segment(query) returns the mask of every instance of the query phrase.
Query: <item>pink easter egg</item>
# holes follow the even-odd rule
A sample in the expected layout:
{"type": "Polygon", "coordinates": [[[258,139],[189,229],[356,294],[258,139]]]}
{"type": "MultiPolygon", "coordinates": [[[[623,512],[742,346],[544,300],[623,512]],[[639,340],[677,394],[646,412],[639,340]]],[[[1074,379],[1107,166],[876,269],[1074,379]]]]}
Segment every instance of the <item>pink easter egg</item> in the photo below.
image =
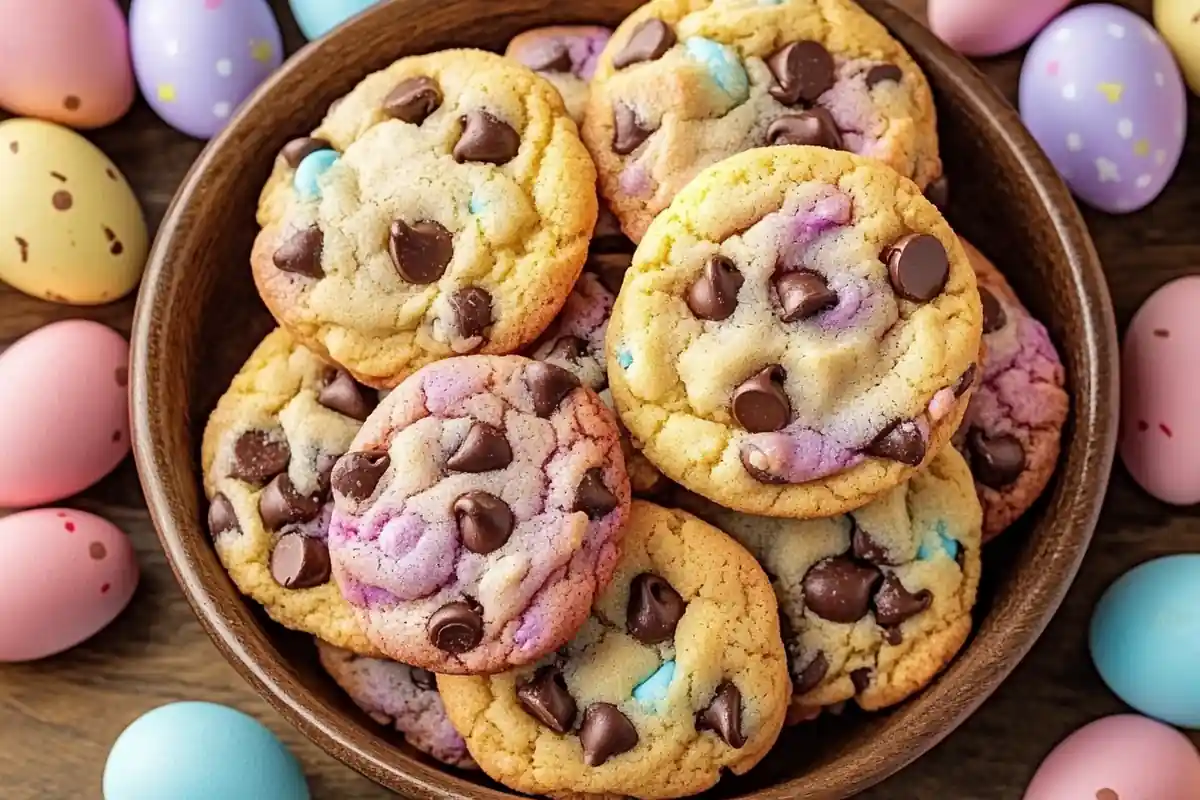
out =
{"type": "Polygon", "coordinates": [[[979,57],[996,55],[1016,49],[1029,41],[1057,14],[1070,4],[1070,0],[929,0],[927,12],[930,27],[936,35],[952,47],[965,55],[979,57]]]}

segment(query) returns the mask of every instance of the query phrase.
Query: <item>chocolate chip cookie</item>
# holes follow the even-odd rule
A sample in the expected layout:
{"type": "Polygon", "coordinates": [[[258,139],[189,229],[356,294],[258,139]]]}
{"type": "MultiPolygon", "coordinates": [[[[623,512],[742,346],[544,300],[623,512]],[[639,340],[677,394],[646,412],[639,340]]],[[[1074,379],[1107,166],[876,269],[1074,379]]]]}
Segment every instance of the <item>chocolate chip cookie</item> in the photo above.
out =
{"type": "Polygon", "coordinates": [[[317,640],[318,655],[322,666],[358,707],[381,725],[395,728],[416,749],[447,765],[472,770],[477,769],[467,750],[464,742],[447,717],[432,673],[397,662],[363,657],[317,640]]]}
{"type": "Polygon", "coordinates": [[[788,2],[729,2],[725,0],[653,0],[631,15],[618,29],[599,60],[582,134],[599,167],[602,191],[633,241],[640,241],[650,223],[701,170],[743,150],[774,145],[816,145],[879,159],[925,188],[942,174],[931,88],[913,60],[879,23],[850,0],[792,0],[788,2]]]}
{"type": "Polygon", "coordinates": [[[558,89],[572,118],[578,123],[583,121],[590,92],[589,87],[600,55],[612,35],[611,29],[595,26],[557,26],[529,30],[513,39],[508,46],[505,55],[523,64],[543,76],[558,89]]]}
{"type": "Polygon", "coordinates": [[[981,341],[982,311],[974,274],[956,235],[915,184],[879,162],[821,147],[762,148],[735,156],[701,174],[652,225],[627,275],[606,334],[610,381],[616,405],[636,445],[667,477],[721,505],[746,513],[797,518],[828,517],[860,506],[912,476],[946,446],[959,426],[972,390],[981,341]]]}
{"type": "Polygon", "coordinates": [[[318,130],[283,147],[260,201],[258,219],[263,228],[255,243],[251,264],[259,291],[277,321],[311,349],[343,366],[363,383],[389,389],[424,364],[462,353],[514,353],[534,341],[558,312],[581,271],[597,216],[594,167],[554,86],[516,62],[485,52],[459,50],[403,59],[367,78],[332,108],[318,130]]]}
{"type": "Polygon", "coordinates": [[[344,601],[331,576],[327,536],[332,504],[329,475],[338,457],[344,454],[377,401],[375,392],[356,383],[345,371],[331,367],[279,329],[268,335],[249,358],[210,417],[202,441],[202,463],[205,491],[210,503],[206,520],[219,557],[240,591],[263,605],[271,617],[286,627],[301,631],[360,654],[377,654],[360,627],[353,608],[344,601]]]}
{"type": "Polygon", "coordinates": [[[490,673],[533,662],[565,643],[586,618],[593,601],[610,581],[629,509],[630,490],[613,413],[571,373],[556,366],[519,357],[471,356],[440,361],[415,373],[383,401],[334,468],[332,482],[336,504],[329,533],[334,573],[345,597],[355,606],[370,639],[392,659],[441,673],[490,673]]]}
{"type": "Polygon", "coordinates": [[[533,794],[631,795],[642,798],[673,798],[699,793],[716,785],[724,769],[741,775],[756,765],[775,742],[782,727],[790,689],[777,605],[766,575],[749,553],[726,535],[686,513],[635,500],[616,575],[578,635],[562,650],[529,667],[489,677],[439,676],[438,681],[448,714],[484,772],[513,789],[533,794]]]}
{"type": "Polygon", "coordinates": [[[1055,471],[1060,450],[1062,430],[1069,411],[1069,398],[1065,388],[1065,369],[1045,327],[1030,314],[1001,273],[985,256],[963,239],[962,244],[977,275],[983,310],[984,349],[979,386],[973,397],[955,443],[968,458],[984,513],[984,542],[996,537],[1017,520],[1043,493],[1055,471]]]}
{"type": "Polygon", "coordinates": [[[794,687],[791,718],[800,720],[812,717],[817,710],[853,699],[862,709],[875,710],[899,703],[929,684],[960,650],[969,635],[979,579],[982,513],[966,463],[954,448],[947,448],[925,470],[861,509],[830,519],[800,521],[748,516],[725,510],[696,498],[683,504],[743,542],[770,574],[784,617],[784,635],[794,687]]]}

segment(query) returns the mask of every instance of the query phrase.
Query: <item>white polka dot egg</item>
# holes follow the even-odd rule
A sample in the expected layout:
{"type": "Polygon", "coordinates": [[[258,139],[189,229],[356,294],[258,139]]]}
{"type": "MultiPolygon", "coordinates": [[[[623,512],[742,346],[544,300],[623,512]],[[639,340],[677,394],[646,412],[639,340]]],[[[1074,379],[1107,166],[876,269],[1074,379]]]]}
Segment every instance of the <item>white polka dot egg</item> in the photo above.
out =
{"type": "Polygon", "coordinates": [[[1054,20],[1035,40],[1023,65],[1020,80],[1020,112],[1025,123],[1079,200],[1108,213],[1129,213],[1145,207],[1159,195],[1178,166],[1186,133],[1186,93],[1179,69],[1168,47],[1151,24],[1127,9],[1108,4],[1087,4],[1073,9],[1054,20]]]}
{"type": "Polygon", "coordinates": [[[283,45],[279,27],[266,0],[133,0],[130,12],[130,33],[134,70],[142,93],[156,113],[173,127],[191,136],[206,140],[220,131],[240,104],[282,63],[283,45]]]}

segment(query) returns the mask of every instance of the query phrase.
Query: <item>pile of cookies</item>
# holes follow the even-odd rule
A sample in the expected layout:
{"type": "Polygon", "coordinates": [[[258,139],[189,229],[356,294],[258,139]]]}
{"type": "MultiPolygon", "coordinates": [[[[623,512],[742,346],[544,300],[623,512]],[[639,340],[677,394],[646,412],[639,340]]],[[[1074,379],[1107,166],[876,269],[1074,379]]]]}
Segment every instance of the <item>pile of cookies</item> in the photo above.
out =
{"type": "Polygon", "coordinates": [[[261,297],[279,324],[248,360],[208,421],[202,453],[211,535],[234,583],[282,625],[314,635],[326,670],[367,713],[434,758],[528,793],[687,797],[757,765],[785,727],[855,703],[868,711],[899,703],[932,681],[968,639],[984,541],[1012,524],[1047,487],[1068,405],[1062,365],[1048,337],[993,266],[952,231],[937,207],[946,203],[931,90],[915,62],[872,18],[848,0],[652,0],[619,27],[532,30],[511,42],[507,57],[462,49],[403,59],[367,78],[331,108],[319,129],[286,145],[262,194],[251,268],[261,297]]]}

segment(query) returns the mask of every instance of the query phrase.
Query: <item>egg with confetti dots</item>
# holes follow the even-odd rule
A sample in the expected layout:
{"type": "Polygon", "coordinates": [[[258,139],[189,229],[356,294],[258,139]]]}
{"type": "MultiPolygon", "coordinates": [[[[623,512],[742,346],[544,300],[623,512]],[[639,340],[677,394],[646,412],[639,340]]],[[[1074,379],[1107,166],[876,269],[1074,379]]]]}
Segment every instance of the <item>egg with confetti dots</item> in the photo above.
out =
{"type": "Polygon", "coordinates": [[[1158,197],[1175,171],[1182,153],[1187,127],[1186,91],[1177,63],[1163,39],[1149,22],[1127,9],[1109,4],[1090,4],[1074,8],[1051,22],[1039,35],[1028,52],[1020,77],[1019,104],[1023,121],[1078,198],[1099,210],[1117,214],[1138,211],[1158,197]]]}
{"type": "Polygon", "coordinates": [[[193,137],[207,139],[220,132],[243,101],[283,62],[283,42],[278,24],[266,0],[133,0],[130,12],[130,36],[134,69],[141,92],[158,115],[173,127],[193,137]]]}
{"type": "Polygon", "coordinates": [[[120,529],[100,517],[77,510],[49,508],[19,513],[0,519],[0,662],[23,662],[44,658],[74,647],[109,625],[127,606],[137,586],[139,573],[136,558],[130,541],[120,529]]]}

